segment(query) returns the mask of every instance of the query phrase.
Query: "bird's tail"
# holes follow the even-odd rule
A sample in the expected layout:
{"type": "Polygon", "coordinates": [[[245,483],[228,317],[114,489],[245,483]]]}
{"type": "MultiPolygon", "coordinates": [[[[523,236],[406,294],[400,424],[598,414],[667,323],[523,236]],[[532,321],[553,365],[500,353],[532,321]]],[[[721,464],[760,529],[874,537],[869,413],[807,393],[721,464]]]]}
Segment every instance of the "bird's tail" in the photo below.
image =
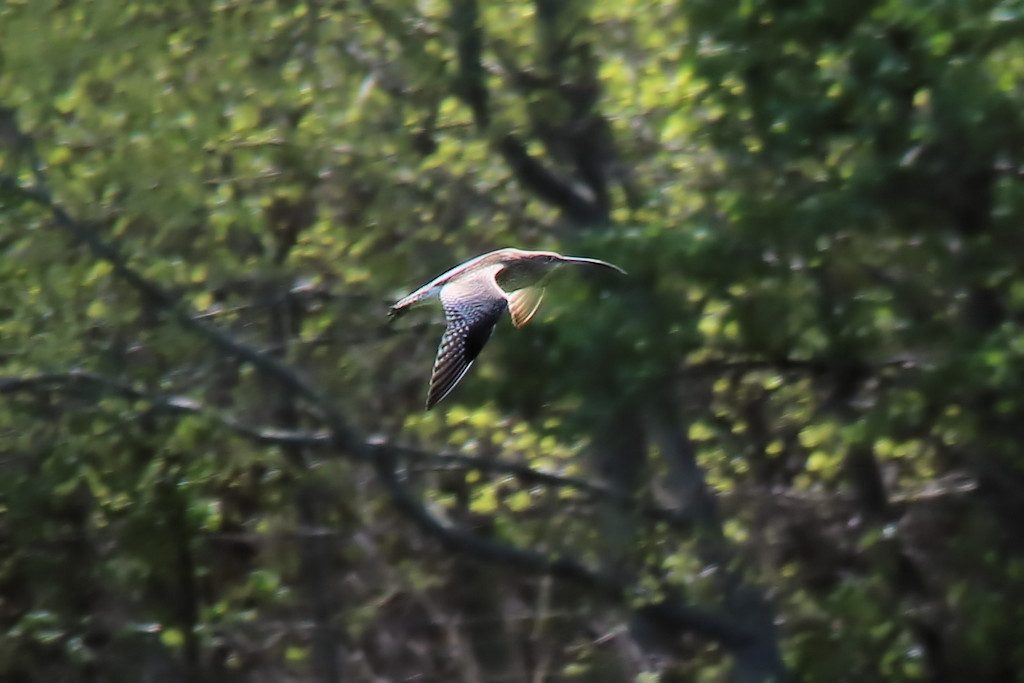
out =
{"type": "Polygon", "coordinates": [[[434,293],[434,289],[422,288],[401,299],[391,306],[388,313],[388,318],[393,320],[403,314],[410,308],[416,304],[427,298],[434,293]]]}

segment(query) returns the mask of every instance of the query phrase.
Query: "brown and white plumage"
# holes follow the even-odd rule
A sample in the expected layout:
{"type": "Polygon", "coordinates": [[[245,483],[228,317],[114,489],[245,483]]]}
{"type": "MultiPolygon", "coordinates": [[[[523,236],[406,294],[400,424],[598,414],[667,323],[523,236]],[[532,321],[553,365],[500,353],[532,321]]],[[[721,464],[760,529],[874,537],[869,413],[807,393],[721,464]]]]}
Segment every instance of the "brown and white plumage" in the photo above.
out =
{"type": "Polygon", "coordinates": [[[447,395],[464,376],[490,337],[501,315],[507,307],[507,295],[497,284],[494,276],[499,265],[473,273],[442,286],[439,295],[446,318],[446,329],[442,336],[433,369],[426,404],[428,410],[447,395]]]}
{"type": "Polygon", "coordinates": [[[446,328],[441,340],[431,377],[426,404],[428,410],[449,394],[467,372],[489,338],[503,311],[508,310],[515,326],[521,328],[530,322],[539,307],[544,291],[542,284],[544,278],[558,266],[564,263],[589,264],[608,268],[624,273],[622,269],[603,261],[576,257],[565,257],[553,252],[532,252],[509,248],[499,250],[477,257],[446,272],[400,300],[391,308],[390,317],[396,317],[410,307],[436,295],[441,301],[446,319],[446,328]]]}

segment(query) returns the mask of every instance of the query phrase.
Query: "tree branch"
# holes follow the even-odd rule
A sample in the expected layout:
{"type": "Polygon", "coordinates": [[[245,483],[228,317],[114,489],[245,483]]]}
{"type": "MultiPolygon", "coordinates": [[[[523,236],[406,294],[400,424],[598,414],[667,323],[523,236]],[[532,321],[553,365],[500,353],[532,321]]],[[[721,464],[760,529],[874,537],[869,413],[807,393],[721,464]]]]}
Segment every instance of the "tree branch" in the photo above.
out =
{"type": "MultiPolygon", "coordinates": [[[[177,415],[197,416],[259,445],[297,447],[334,450],[338,445],[328,430],[308,431],[251,425],[209,407],[191,398],[150,393],[129,383],[106,376],[81,370],[72,370],[64,373],[49,373],[27,376],[0,376],[0,395],[58,387],[97,389],[127,399],[146,402],[149,409],[177,415]]],[[[689,514],[636,500],[608,486],[578,478],[535,469],[526,464],[490,458],[486,459],[456,453],[434,452],[386,441],[380,438],[369,438],[363,445],[368,453],[375,457],[382,453],[389,453],[405,461],[414,461],[449,468],[509,475],[526,484],[578,491],[593,499],[609,501],[624,509],[636,511],[649,521],[664,522],[681,531],[692,531],[692,520],[689,514]]]]}
{"type": "Polygon", "coordinates": [[[72,370],[64,373],[48,373],[29,376],[12,376],[0,377],[0,396],[23,391],[33,391],[42,388],[65,387],[97,388],[126,399],[145,401],[151,409],[173,414],[198,416],[261,445],[293,445],[331,447],[337,445],[328,431],[310,432],[252,426],[205,406],[199,402],[183,396],[163,396],[144,391],[126,382],[94,373],[78,370],[72,370]]]}
{"type": "MultiPolygon", "coordinates": [[[[505,131],[493,137],[493,144],[523,187],[547,203],[559,208],[573,221],[579,223],[601,222],[607,218],[606,207],[599,201],[598,194],[581,182],[575,182],[562,176],[527,151],[527,144],[510,131],[505,131]]],[[[477,0],[454,0],[448,21],[455,35],[458,68],[451,89],[471,110],[478,129],[485,134],[493,134],[490,95],[486,81],[487,73],[483,63],[484,30],[479,21],[479,9],[477,0]]]]}
{"type": "Polygon", "coordinates": [[[436,453],[391,443],[372,444],[375,450],[386,451],[402,459],[410,459],[442,465],[453,465],[462,469],[507,474],[525,483],[574,490],[587,495],[594,499],[610,502],[623,509],[634,511],[651,521],[666,522],[674,528],[688,532],[693,530],[692,516],[681,510],[674,510],[643,502],[612,487],[582,479],[534,469],[525,464],[495,459],[486,459],[454,453],[436,453]]]}
{"type": "MultiPolygon", "coordinates": [[[[484,32],[479,20],[478,0],[454,0],[448,22],[454,34],[457,57],[457,71],[450,79],[450,91],[470,108],[477,130],[491,138],[493,146],[505,161],[520,184],[545,202],[563,211],[568,218],[577,223],[604,222],[607,218],[607,207],[601,199],[603,192],[603,178],[597,185],[598,189],[588,186],[586,177],[577,182],[563,176],[528,152],[527,146],[521,138],[510,131],[494,131],[489,91],[486,83],[487,73],[483,60],[484,32]]],[[[427,53],[415,46],[418,40],[423,40],[422,31],[411,27],[426,24],[423,20],[411,22],[376,0],[362,0],[367,13],[387,35],[394,39],[411,58],[424,59],[427,53]]],[[[404,89],[386,84],[385,88],[394,94],[404,89]]],[[[369,62],[364,54],[355,52],[362,62],[369,62]]],[[[380,72],[381,67],[372,67],[375,73],[380,72]]]]}
{"type": "Polygon", "coordinates": [[[228,333],[198,317],[177,297],[158,285],[149,281],[131,267],[125,257],[116,246],[103,240],[92,226],[71,217],[64,208],[57,203],[41,183],[43,177],[40,169],[36,169],[37,188],[25,188],[9,177],[0,175],[0,190],[12,193],[49,211],[56,224],[71,236],[74,241],[87,247],[96,257],[110,265],[114,273],[160,310],[169,314],[181,327],[198,335],[214,347],[241,362],[248,363],[289,391],[306,400],[314,412],[331,430],[335,444],[349,451],[352,456],[364,458],[368,456],[363,442],[327,398],[284,362],[236,339],[228,333]]]}
{"type": "Polygon", "coordinates": [[[518,137],[511,133],[505,133],[496,143],[497,148],[519,182],[543,200],[563,210],[570,219],[578,223],[604,222],[607,218],[606,211],[599,201],[597,195],[580,183],[573,183],[563,178],[545,165],[538,159],[528,153],[526,146],[518,137]]]}
{"type": "MultiPolygon", "coordinates": [[[[572,488],[625,505],[636,505],[633,501],[604,486],[583,480],[538,471],[521,464],[484,460],[457,454],[436,454],[378,440],[366,442],[367,450],[374,455],[373,463],[381,483],[400,512],[430,536],[437,538],[446,548],[484,560],[515,568],[530,574],[548,575],[584,588],[607,600],[627,604],[635,597],[629,585],[571,559],[550,557],[544,554],[481,537],[458,526],[444,522],[429,512],[402,483],[396,464],[402,459],[427,460],[457,464],[466,468],[505,472],[523,480],[555,487],[572,488]]],[[[0,377],[0,395],[63,386],[98,388],[128,399],[145,401],[154,409],[180,414],[200,416],[261,444],[331,447],[334,443],[329,433],[256,428],[205,408],[194,400],[182,397],[155,396],[124,382],[94,373],[74,370],[64,373],[50,373],[24,377],[0,377]]],[[[667,626],[703,634],[730,646],[744,646],[750,637],[746,631],[717,613],[692,607],[675,600],[667,599],[637,607],[638,614],[667,626]]],[[[641,511],[650,519],[690,524],[677,513],[652,506],[641,506],[641,511]]]]}
{"type": "MultiPolygon", "coordinates": [[[[434,515],[405,487],[398,474],[395,453],[383,449],[373,463],[379,479],[386,488],[392,500],[406,517],[429,535],[438,539],[446,548],[534,575],[547,575],[587,589],[603,598],[626,606],[644,596],[636,594],[634,587],[569,558],[551,557],[542,553],[519,548],[473,534],[460,527],[447,523],[434,515]]],[[[742,648],[747,646],[751,635],[741,626],[717,613],[690,606],[669,597],[634,608],[637,613],[666,627],[700,634],[718,641],[730,648],[742,648]]]]}

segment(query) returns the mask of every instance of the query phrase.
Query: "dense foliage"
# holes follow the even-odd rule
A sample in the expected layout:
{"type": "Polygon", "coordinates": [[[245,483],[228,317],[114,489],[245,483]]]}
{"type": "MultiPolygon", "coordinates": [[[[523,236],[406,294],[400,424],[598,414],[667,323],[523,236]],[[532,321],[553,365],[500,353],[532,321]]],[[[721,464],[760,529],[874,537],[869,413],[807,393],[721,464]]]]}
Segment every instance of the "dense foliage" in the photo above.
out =
{"type": "Polygon", "coordinates": [[[401,681],[1024,681],[1024,166],[1024,8],[1018,0],[745,0],[514,2],[374,0],[8,0],[0,5],[0,673],[2,681],[401,681]],[[461,260],[506,245],[606,258],[629,270],[629,278],[559,272],[536,321],[523,331],[503,322],[467,380],[433,412],[421,408],[440,330],[434,309],[388,325],[387,304],[461,260]]]}

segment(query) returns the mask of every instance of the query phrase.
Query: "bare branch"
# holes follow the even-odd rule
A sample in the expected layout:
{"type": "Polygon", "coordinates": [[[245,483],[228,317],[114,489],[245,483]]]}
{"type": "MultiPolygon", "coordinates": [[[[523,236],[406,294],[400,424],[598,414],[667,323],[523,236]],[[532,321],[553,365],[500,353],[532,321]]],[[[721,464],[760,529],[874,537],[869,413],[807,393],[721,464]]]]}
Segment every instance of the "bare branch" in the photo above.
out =
{"type": "MultiPolygon", "coordinates": [[[[179,415],[197,416],[260,445],[293,446],[332,450],[338,446],[328,430],[308,431],[251,425],[185,396],[153,394],[118,379],[80,370],[72,370],[64,373],[48,373],[26,376],[0,376],[0,395],[44,389],[63,388],[100,390],[123,398],[146,402],[148,409],[179,415]]],[[[364,443],[366,451],[374,456],[386,451],[400,458],[443,468],[503,474],[511,476],[523,483],[577,491],[595,500],[609,501],[626,510],[634,511],[650,521],[665,522],[682,531],[692,531],[692,520],[689,514],[639,501],[610,487],[583,479],[537,470],[526,464],[491,458],[481,458],[456,453],[434,452],[385,441],[375,436],[364,443]]]]}
{"type": "MultiPolygon", "coordinates": [[[[383,449],[373,463],[380,480],[401,512],[427,534],[436,538],[448,549],[530,574],[547,575],[584,588],[607,600],[624,605],[643,601],[643,596],[636,593],[633,586],[569,558],[549,556],[539,552],[523,549],[476,535],[435,516],[405,487],[397,471],[395,453],[383,449]]],[[[744,627],[720,614],[687,605],[677,600],[666,598],[635,608],[639,615],[672,629],[693,632],[714,639],[731,648],[742,649],[748,645],[751,636],[744,627]]]]}
{"type": "MultiPolygon", "coordinates": [[[[582,480],[541,472],[520,464],[478,459],[456,454],[436,454],[384,442],[378,439],[366,443],[379,479],[400,512],[427,534],[436,538],[448,549],[533,574],[548,575],[584,588],[607,600],[625,605],[643,596],[634,595],[630,585],[569,558],[559,558],[479,536],[461,527],[443,521],[430,513],[402,483],[396,463],[403,458],[455,463],[466,468],[505,472],[524,480],[552,486],[573,488],[626,505],[634,505],[633,501],[603,486],[582,480]]],[[[153,408],[176,414],[197,415],[259,443],[329,447],[334,445],[329,433],[255,428],[203,407],[200,403],[188,398],[155,396],[124,382],[93,373],[76,370],[64,373],[52,373],[23,377],[0,377],[0,394],[60,387],[72,387],[100,389],[128,399],[144,401],[153,408]]],[[[663,600],[638,607],[639,614],[670,627],[699,633],[734,647],[742,647],[750,637],[744,629],[716,613],[692,607],[675,600],[663,600]]],[[[645,516],[672,522],[685,522],[676,513],[649,506],[640,508],[645,516]]]]}
{"type": "MultiPolygon", "coordinates": [[[[784,373],[801,373],[811,376],[822,376],[827,374],[833,366],[828,359],[816,358],[801,359],[784,357],[774,358],[727,358],[711,359],[687,365],[677,372],[677,376],[688,380],[699,379],[733,373],[738,374],[761,371],[784,373]]],[[[922,359],[910,354],[900,354],[874,363],[871,367],[879,372],[887,370],[908,371],[919,369],[923,363],[922,359]]]]}
{"type": "MultiPolygon", "coordinates": [[[[606,208],[598,202],[595,193],[581,183],[574,183],[560,176],[534,156],[530,155],[525,144],[511,132],[505,132],[496,139],[495,146],[521,184],[545,201],[561,209],[573,220],[580,223],[601,222],[606,218],[606,208]]],[[[455,32],[458,58],[458,69],[452,89],[470,108],[479,129],[486,133],[491,127],[490,101],[482,59],[484,35],[478,16],[479,12],[477,0],[458,0],[452,4],[450,23],[455,32]]]]}
{"type": "Polygon", "coordinates": [[[525,144],[516,136],[511,133],[506,133],[497,142],[498,149],[520,183],[545,201],[563,210],[569,218],[578,223],[604,222],[607,218],[606,211],[597,200],[597,195],[589,190],[583,183],[573,183],[561,177],[528,152],[525,144]]]}
{"type": "Polygon", "coordinates": [[[666,522],[674,528],[689,532],[693,527],[691,516],[680,510],[673,510],[640,501],[612,487],[583,479],[537,470],[525,464],[490,458],[482,458],[452,453],[437,453],[389,443],[376,442],[370,445],[376,451],[386,451],[400,458],[440,465],[454,466],[468,471],[475,470],[486,472],[507,474],[524,483],[574,490],[587,495],[594,499],[613,503],[622,509],[632,511],[651,521],[666,522]]]}
{"type": "MultiPolygon", "coordinates": [[[[490,97],[486,82],[487,76],[483,63],[484,32],[479,20],[478,0],[455,0],[448,19],[455,38],[457,57],[457,72],[449,78],[451,91],[472,111],[475,124],[481,133],[489,136],[495,149],[503,158],[520,184],[545,202],[563,211],[567,217],[578,223],[604,222],[607,218],[607,208],[599,198],[600,193],[588,186],[585,178],[575,181],[560,174],[529,152],[524,141],[510,131],[493,131],[490,97]]],[[[423,25],[424,21],[408,22],[400,14],[373,0],[362,0],[368,13],[383,31],[397,42],[408,53],[413,52],[417,40],[423,40],[423,35],[412,35],[414,26],[423,25]]]]}
{"type": "MultiPolygon", "coordinates": [[[[110,265],[114,273],[128,284],[155,307],[169,314],[179,325],[204,339],[215,348],[242,362],[251,364],[267,377],[272,378],[285,389],[306,400],[314,412],[331,430],[335,444],[346,449],[352,456],[365,458],[368,454],[363,443],[329,399],[288,365],[278,359],[236,339],[228,333],[198,317],[195,312],[172,293],[145,278],[131,267],[125,257],[115,245],[102,239],[92,225],[72,218],[62,206],[55,202],[49,192],[43,187],[25,188],[9,177],[3,176],[0,180],[0,190],[11,192],[48,210],[56,223],[77,242],[87,247],[96,257],[110,265]]],[[[41,172],[37,170],[37,179],[42,177],[41,172]]]]}
{"type": "Polygon", "coordinates": [[[193,399],[181,396],[163,396],[144,391],[126,382],[94,373],[78,370],[62,373],[50,373],[27,376],[16,376],[0,377],[0,395],[58,387],[86,388],[99,389],[126,399],[144,401],[150,409],[173,414],[198,416],[262,445],[294,445],[332,447],[336,445],[330,433],[326,431],[311,432],[252,426],[210,408],[193,399]]]}

